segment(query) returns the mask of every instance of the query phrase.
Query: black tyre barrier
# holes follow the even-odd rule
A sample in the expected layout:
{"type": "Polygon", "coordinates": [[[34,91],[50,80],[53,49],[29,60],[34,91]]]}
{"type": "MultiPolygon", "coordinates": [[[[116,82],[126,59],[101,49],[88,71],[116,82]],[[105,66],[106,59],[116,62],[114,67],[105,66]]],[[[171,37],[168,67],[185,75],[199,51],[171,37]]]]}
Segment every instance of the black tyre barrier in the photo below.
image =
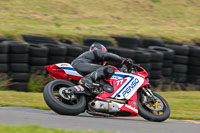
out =
{"type": "Polygon", "coordinates": [[[9,54],[9,62],[14,63],[28,63],[29,59],[29,55],[27,54],[9,54]]]}
{"type": "Polygon", "coordinates": [[[150,75],[150,79],[161,79],[162,73],[162,71],[160,70],[154,70],[150,72],[151,74],[150,75]]]}
{"type": "Polygon", "coordinates": [[[200,66],[200,57],[189,57],[188,65],[189,64],[191,66],[200,66]]]}
{"type": "Polygon", "coordinates": [[[71,45],[62,43],[59,44],[62,45],[66,47],[68,52],[67,52],[66,56],[70,56],[77,57],[81,54],[82,54],[83,51],[81,47],[75,45],[71,45]]]}
{"type": "Polygon", "coordinates": [[[155,46],[149,46],[151,47],[147,47],[150,49],[159,51],[163,53],[164,55],[164,59],[169,59],[169,60],[173,59],[174,55],[174,51],[171,49],[163,47],[155,46]]]}
{"type": "Polygon", "coordinates": [[[76,45],[78,46],[76,47],[80,47],[82,49],[82,53],[88,51],[89,51],[89,46],[76,45]]]}
{"type": "MultiPolygon", "coordinates": [[[[12,40],[12,39],[1,37],[0,38],[0,43],[4,41],[8,41],[12,40]]],[[[0,48],[1,50],[1,46],[0,48]]]]}
{"type": "Polygon", "coordinates": [[[175,55],[179,55],[186,56],[189,54],[189,48],[185,45],[180,46],[176,45],[172,45],[166,44],[165,47],[169,48],[173,50],[174,50],[175,54],[175,55]]]}
{"type": "Polygon", "coordinates": [[[10,76],[13,82],[28,82],[30,74],[28,73],[12,73],[10,76]]]}
{"type": "Polygon", "coordinates": [[[177,83],[185,83],[187,80],[187,74],[183,73],[173,73],[173,80],[177,83]]]}
{"type": "Polygon", "coordinates": [[[9,72],[8,71],[8,64],[0,64],[0,72],[5,73],[9,72]]]}
{"type": "Polygon", "coordinates": [[[163,63],[161,62],[151,62],[151,70],[161,70],[163,65],[163,63]]]}
{"type": "Polygon", "coordinates": [[[175,64],[188,64],[188,56],[186,56],[174,55],[173,62],[175,64]]]}
{"type": "Polygon", "coordinates": [[[100,43],[106,47],[113,46],[111,41],[110,41],[106,39],[91,37],[84,37],[83,40],[84,45],[89,46],[90,46],[95,42],[96,42],[100,43]]]}
{"type": "Polygon", "coordinates": [[[29,51],[28,44],[26,42],[16,41],[4,41],[3,44],[8,45],[9,45],[9,53],[14,53],[12,54],[17,53],[15,54],[28,53],[29,51]]]}
{"type": "Polygon", "coordinates": [[[150,82],[151,86],[155,87],[156,89],[161,83],[161,79],[150,79],[150,82]]]}
{"type": "Polygon", "coordinates": [[[47,72],[44,66],[40,66],[32,65],[30,67],[30,72],[33,73],[31,72],[35,73],[39,73],[40,75],[40,73],[43,74],[47,72]]]}
{"type": "Polygon", "coordinates": [[[68,38],[62,38],[58,40],[60,41],[58,42],[68,44],[73,44],[73,40],[72,40],[68,38]]]}
{"type": "Polygon", "coordinates": [[[56,44],[42,44],[48,48],[49,54],[51,56],[65,56],[67,53],[67,48],[64,46],[56,44]]]}
{"type": "Polygon", "coordinates": [[[187,80],[187,82],[196,84],[200,84],[200,75],[193,75],[189,74],[187,80]]]}
{"type": "Polygon", "coordinates": [[[48,59],[48,65],[59,63],[65,63],[65,57],[63,56],[49,56],[48,59]]]}
{"type": "Polygon", "coordinates": [[[140,63],[140,66],[144,68],[147,72],[151,71],[151,64],[149,63],[140,63]]]}
{"type": "Polygon", "coordinates": [[[13,82],[12,85],[9,86],[9,89],[19,91],[27,91],[27,84],[29,83],[25,82],[13,82]]]}
{"type": "Polygon", "coordinates": [[[188,45],[189,49],[189,56],[198,57],[200,57],[200,53],[199,55],[200,51],[200,47],[188,45]]]}
{"type": "Polygon", "coordinates": [[[44,36],[34,35],[28,35],[22,34],[23,39],[27,42],[32,43],[38,44],[39,43],[56,43],[56,40],[53,38],[44,36]]]}
{"type": "Polygon", "coordinates": [[[188,69],[188,73],[192,75],[200,75],[200,67],[198,66],[189,66],[188,69]]]}
{"type": "Polygon", "coordinates": [[[123,36],[110,36],[113,38],[117,41],[119,47],[127,48],[130,49],[134,49],[139,45],[140,41],[138,37],[123,36]]]}
{"type": "Polygon", "coordinates": [[[8,44],[2,42],[1,44],[0,42],[0,54],[3,54],[8,53],[8,44]]]}
{"type": "Polygon", "coordinates": [[[7,63],[8,61],[8,54],[0,54],[0,63],[7,63]]]}
{"type": "Polygon", "coordinates": [[[172,75],[172,68],[162,68],[162,74],[164,77],[168,77],[172,75]]]}
{"type": "Polygon", "coordinates": [[[66,56],[65,59],[66,64],[67,63],[71,63],[76,57],[66,56]]]}
{"type": "Polygon", "coordinates": [[[32,65],[36,65],[43,66],[47,65],[48,61],[48,58],[44,57],[29,57],[29,64],[32,65]]]}
{"type": "Polygon", "coordinates": [[[163,41],[161,39],[151,38],[142,38],[141,41],[141,45],[139,46],[146,48],[148,48],[150,46],[163,46],[163,41]]]}
{"type": "Polygon", "coordinates": [[[139,50],[135,51],[135,56],[134,61],[135,59],[136,63],[147,63],[151,61],[151,54],[148,52],[143,51],[139,50]]]}
{"type": "Polygon", "coordinates": [[[108,52],[109,52],[113,53],[126,58],[132,58],[132,60],[135,56],[135,51],[133,50],[128,49],[124,48],[113,47],[109,47],[107,48],[108,52]]]}
{"type": "Polygon", "coordinates": [[[46,46],[40,45],[31,44],[29,47],[29,55],[33,57],[47,57],[48,55],[48,48],[46,46]]]}
{"type": "Polygon", "coordinates": [[[151,62],[162,62],[163,60],[163,55],[164,57],[163,53],[158,51],[145,48],[142,48],[138,47],[137,49],[136,47],[136,52],[138,50],[150,53],[151,55],[151,62]]]}
{"type": "Polygon", "coordinates": [[[12,72],[19,73],[28,73],[29,71],[29,65],[24,63],[11,63],[9,67],[10,67],[10,71],[12,72]]]}
{"type": "Polygon", "coordinates": [[[188,66],[186,65],[177,64],[173,64],[173,72],[178,73],[186,73],[188,69],[188,66]]]}
{"type": "Polygon", "coordinates": [[[169,86],[172,81],[172,78],[170,74],[170,76],[166,76],[162,78],[162,83],[165,84],[169,84],[169,86]]]}
{"type": "Polygon", "coordinates": [[[173,65],[173,61],[171,60],[163,60],[163,66],[164,68],[168,67],[166,68],[170,67],[170,69],[173,65]]]}

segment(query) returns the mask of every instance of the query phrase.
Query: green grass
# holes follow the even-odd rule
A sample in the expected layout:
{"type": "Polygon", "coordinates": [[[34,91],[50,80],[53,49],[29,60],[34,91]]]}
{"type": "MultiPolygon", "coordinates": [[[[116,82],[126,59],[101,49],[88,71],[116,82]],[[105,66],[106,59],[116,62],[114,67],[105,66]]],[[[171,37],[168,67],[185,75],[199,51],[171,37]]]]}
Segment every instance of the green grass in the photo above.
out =
{"type": "Polygon", "coordinates": [[[108,0],[80,0],[36,0],[32,1],[28,0],[0,0],[0,36],[6,36],[20,39],[20,34],[37,34],[58,37],[66,37],[79,39],[83,36],[99,36],[103,37],[111,34],[120,35],[134,35],[152,37],[159,37],[168,40],[183,42],[191,42],[195,40],[200,40],[200,1],[198,0],[108,0]]]}
{"type": "MultiPolygon", "coordinates": [[[[158,92],[159,94],[165,98],[168,102],[170,106],[171,110],[171,114],[170,118],[175,119],[187,119],[200,120],[200,91],[170,91],[168,92],[158,92]]],[[[10,106],[27,107],[31,107],[41,109],[49,109],[45,103],[43,99],[42,93],[19,92],[9,91],[0,91],[0,106],[10,106]]]]}
{"type": "Polygon", "coordinates": [[[50,128],[46,128],[39,126],[13,126],[4,125],[0,125],[0,133],[110,133],[112,132],[98,131],[89,131],[73,130],[68,130],[58,129],[50,128]]]}

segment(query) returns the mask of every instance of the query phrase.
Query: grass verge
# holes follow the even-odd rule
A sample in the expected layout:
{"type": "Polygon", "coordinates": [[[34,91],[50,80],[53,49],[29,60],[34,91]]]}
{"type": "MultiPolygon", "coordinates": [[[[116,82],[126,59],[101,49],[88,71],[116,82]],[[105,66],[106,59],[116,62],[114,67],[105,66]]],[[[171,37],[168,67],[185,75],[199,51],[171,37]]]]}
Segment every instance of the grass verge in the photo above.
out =
{"type": "Polygon", "coordinates": [[[6,36],[12,38],[16,38],[20,39],[20,34],[37,34],[55,37],[67,37],[79,39],[83,36],[107,36],[112,34],[119,35],[123,35],[136,36],[134,35],[149,37],[158,37],[169,40],[184,42],[190,42],[194,40],[200,40],[200,9],[199,11],[200,4],[200,0],[127,0],[101,0],[99,1],[89,0],[36,0],[32,1],[28,0],[0,0],[0,36],[6,36]]]}
{"type": "MultiPolygon", "coordinates": [[[[175,119],[185,119],[200,120],[200,91],[170,91],[168,92],[158,92],[159,94],[165,98],[168,102],[170,106],[171,110],[171,114],[170,118],[175,119]]],[[[43,99],[42,93],[19,92],[11,91],[0,91],[0,106],[12,106],[27,107],[31,107],[41,109],[49,109],[45,103],[43,99]]]]}
{"type": "Polygon", "coordinates": [[[89,131],[73,130],[68,130],[58,129],[50,128],[46,128],[39,126],[34,125],[30,126],[12,126],[4,125],[0,125],[0,133],[110,133],[112,132],[99,131],[95,132],[97,131],[89,131]]]}

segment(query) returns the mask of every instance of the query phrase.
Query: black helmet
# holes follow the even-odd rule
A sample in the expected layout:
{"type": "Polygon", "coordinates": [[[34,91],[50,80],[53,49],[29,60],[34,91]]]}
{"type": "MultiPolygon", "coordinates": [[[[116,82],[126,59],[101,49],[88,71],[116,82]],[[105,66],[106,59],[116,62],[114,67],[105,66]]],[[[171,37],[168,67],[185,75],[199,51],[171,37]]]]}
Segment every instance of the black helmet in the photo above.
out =
{"type": "Polygon", "coordinates": [[[107,52],[107,49],[101,44],[96,42],[94,43],[90,46],[89,52],[90,51],[99,49],[102,50],[103,52],[107,52]]]}

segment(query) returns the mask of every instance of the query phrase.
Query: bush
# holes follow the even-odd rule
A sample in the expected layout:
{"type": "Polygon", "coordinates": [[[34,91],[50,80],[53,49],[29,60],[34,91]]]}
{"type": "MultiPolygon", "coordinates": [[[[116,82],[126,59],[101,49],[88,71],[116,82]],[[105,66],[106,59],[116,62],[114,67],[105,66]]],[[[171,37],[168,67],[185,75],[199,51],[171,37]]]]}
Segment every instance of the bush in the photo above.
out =
{"type": "Polygon", "coordinates": [[[11,78],[9,78],[9,76],[5,73],[0,73],[0,90],[6,90],[9,85],[11,85],[11,78]]]}
{"type": "Polygon", "coordinates": [[[44,88],[45,85],[52,80],[52,77],[48,76],[50,75],[46,76],[45,74],[32,73],[30,76],[30,77],[27,88],[28,88],[28,91],[33,92],[42,92],[44,88]]]}

